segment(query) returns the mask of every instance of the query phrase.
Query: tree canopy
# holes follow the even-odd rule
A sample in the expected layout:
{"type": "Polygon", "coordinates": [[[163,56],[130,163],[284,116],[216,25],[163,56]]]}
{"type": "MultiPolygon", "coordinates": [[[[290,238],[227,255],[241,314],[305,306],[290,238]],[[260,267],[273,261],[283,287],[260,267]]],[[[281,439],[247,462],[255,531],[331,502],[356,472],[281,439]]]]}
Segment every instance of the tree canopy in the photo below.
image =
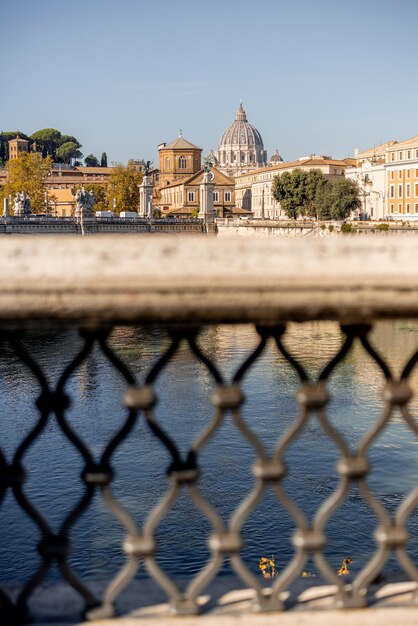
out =
{"type": "Polygon", "coordinates": [[[32,152],[27,153],[23,152],[16,158],[7,162],[8,176],[7,183],[0,190],[1,201],[11,193],[13,199],[16,193],[23,191],[27,193],[30,197],[31,203],[31,209],[33,213],[41,213],[45,212],[45,193],[47,189],[47,177],[52,167],[52,158],[50,157],[43,159],[40,153],[32,152]]]}
{"type": "Polygon", "coordinates": [[[95,167],[99,166],[99,164],[98,159],[92,154],[90,154],[86,156],[84,160],[86,166],[91,167],[95,167]]]}
{"type": "Polygon", "coordinates": [[[343,178],[335,179],[329,179],[319,170],[306,171],[296,167],[292,172],[285,172],[281,175],[276,176],[273,183],[273,197],[277,200],[288,217],[294,219],[305,216],[312,218],[325,220],[330,219],[345,219],[356,209],[360,206],[359,189],[355,182],[343,178]]]}
{"type": "Polygon", "coordinates": [[[83,157],[82,153],[78,148],[78,144],[74,142],[71,141],[64,143],[58,147],[56,151],[56,158],[64,163],[71,164],[73,159],[79,159],[83,157]]]}
{"type": "MultiPolygon", "coordinates": [[[[84,157],[81,152],[82,146],[78,139],[72,135],[62,134],[60,130],[53,128],[45,128],[36,131],[29,136],[20,131],[4,131],[0,132],[0,167],[4,166],[9,159],[9,150],[8,141],[17,137],[28,140],[29,144],[29,150],[40,153],[43,157],[51,156],[54,162],[69,163],[77,164],[76,161],[84,157]]],[[[103,152],[101,158],[100,165],[107,167],[107,157],[106,152],[103,152]]],[[[98,159],[91,154],[88,157],[93,157],[99,166],[98,159]]]]}
{"type": "Polygon", "coordinates": [[[344,178],[327,180],[325,185],[322,187],[319,199],[319,208],[320,218],[324,220],[331,219],[346,219],[350,216],[352,212],[360,208],[361,204],[358,185],[354,181],[344,178]]]}
{"type": "Polygon", "coordinates": [[[290,172],[285,172],[281,175],[275,177],[273,185],[273,195],[276,200],[280,202],[282,208],[289,218],[297,219],[298,216],[302,215],[308,203],[307,190],[307,172],[298,168],[290,172]]]}
{"type": "Polygon", "coordinates": [[[118,215],[122,211],[137,211],[139,204],[139,187],[143,178],[143,174],[131,163],[126,166],[122,165],[117,165],[112,171],[109,180],[107,191],[107,201],[109,210],[113,210],[113,198],[116,198],[116,211],[118,215]]]}

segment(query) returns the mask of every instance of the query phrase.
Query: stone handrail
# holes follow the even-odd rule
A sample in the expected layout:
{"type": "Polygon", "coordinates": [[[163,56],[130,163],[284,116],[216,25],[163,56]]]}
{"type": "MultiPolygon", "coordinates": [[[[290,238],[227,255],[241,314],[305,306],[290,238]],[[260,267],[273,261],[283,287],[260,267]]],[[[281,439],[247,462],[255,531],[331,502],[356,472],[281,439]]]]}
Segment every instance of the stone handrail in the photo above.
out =
{"type": "Polygon", "coordinates": [[[353,236],[327,240],[220,239],[200,236],[116,235],[81,238],[69,236],[7,237],[2,242],[2,271],[0,275],[0,319],[33,321],[44,319],[87,321],[190,322],[233,322],[237,321],[272,322],[283,320],[335,319],[349,323],[370,318],[416,316],[418,312],[418,247],[415,237],[370,238],[358,240],[353,236]]]}

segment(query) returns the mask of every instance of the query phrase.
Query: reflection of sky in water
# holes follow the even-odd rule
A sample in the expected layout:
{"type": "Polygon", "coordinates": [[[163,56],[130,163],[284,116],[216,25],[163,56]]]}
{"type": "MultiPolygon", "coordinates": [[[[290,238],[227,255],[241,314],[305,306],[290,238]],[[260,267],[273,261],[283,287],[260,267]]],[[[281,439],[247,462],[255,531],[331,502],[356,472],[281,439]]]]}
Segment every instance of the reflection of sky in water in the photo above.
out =
{"type": "MultiPolygon", "coordinates": [[[[24,464],[30,473],[24,490],[45,514],[55,532],[80,496],[82,461],[52,418],[44,432],[25,455],[24,464]]],[[[156,414],[159,423],[175,438],[183,454],[215,414],[209,402],[214,385],[205,368],[184,348],[161,374],[156,386],[159,398],[156,414]]],[[[97,457],[126,417],[121,401],[126,385],[100,352],[95,352],[71,379],[67,388],[74,402],[67,417],[97,457]]],[[[243,380],[243,388],[246,398],[241,414],[269,451],[295,418],[298,378],[271,343],[243,380]]],[[[140,524],[166,490],[169,455],[140,419],[131,434],[114,455],[115,478],[112,491],[140,524]]],[[[326,412],[353,450],[382,411],[380,392],[383,380],[379,370],[358,344],[333,374],[329,384],[331,399],[326,412]]],[[[200,455],[201,478],[198,485],[226,521],[254,484],[251,471],[254,451],[228,417],[200,455]]],[[[309,519],[339,484],[335,466],[339,451],[312,415],[299,438],[290,445],[284,456],[289,470],[283,486],[309,519]]],[[[396,413],[389,426],[372,445],[368,454],[373,470],[367,484],[390,512],[417,483],[417,439],[396,413]]],[[[72,565],[82,576],[99,578],[112,576],[124,561],[121,547],[124,531],[97,496],[73,529],[72,565]]],[[[158,530],[158,561],[171,574],[184,577],[194,574],[208,557],[205,545],[211,527],[184,492],[158,530]]],[[[0,365],[0,383],[2,432],[0,444],[8,459],[34,423],[32,407],[39,390],[25,369],[6,351],[0,365]]],[[[256,572],[259,557],[274,553],[280,569],[292,556],[291,535],[295,527],[292,519],[268,487],[263,499],[244,524],[245,547],[243,553],[245,561],[256,572]]],[[[354,558],[353,571],[358,570],[373,553],[372,533],[377,520],[354,486],[343,505],[327,524],[328,544],[326,554],[335,569],[347,554],[354,558]]],[[[27,579],[39,563],[35,545],[38,531],[8,493],[0,511],[0,556],[2,580],[27,579]]],[[[291,324],[284,343],[313,378],[337,351],[342,339],[337,326],[333,323],[291,324]]],[[[257,343],[257,335],[250,327],[221,327],[206,330],[199,342],[206,353],[215,358],[227,381],[257,343]]],[[[111,343],[141,381],[168,340],[161,332],[119,328],[113,333],[111,343]]],[[[418,323],[378,323],[371,338],[397,374],[418,343],[418,323]]],[[[35,334],[26,342],[51,379],[55,381],[80,344],[74,332],[64,332],[57,335],[35,334]]],[[[409,553],[418,564],[417,512],[411,516],[409,553]]],[[[410,380],[415,391],[418,386],[418,371],[410,380]]],[[[410,407],[414,416],[418,412],[416,397],[410,407]]],[[[389,569],[397,567],[391,560],[389,569]]]]}

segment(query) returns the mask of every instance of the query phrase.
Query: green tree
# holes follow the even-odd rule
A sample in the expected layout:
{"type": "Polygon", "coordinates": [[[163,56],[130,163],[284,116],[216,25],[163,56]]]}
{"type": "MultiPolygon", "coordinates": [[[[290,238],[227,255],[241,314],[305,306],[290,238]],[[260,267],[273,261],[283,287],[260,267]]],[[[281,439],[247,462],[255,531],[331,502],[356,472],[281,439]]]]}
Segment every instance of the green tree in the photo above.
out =
{"type": "Polygon", "coordinates": [[[107,167],[107,156],[106,152],[102,152],[100,166],[103,167],[107,167]]]}
{"type": "Polygon", "coordinates": [[[82,147],[78,140],[73,136],[67,135],[61,135],[60,141],[59,145],[70,142],[77,144],[77,147],[80,148],[82,147]]]}
{"type": "Polygon", "coordinates": [[[295,219],[303,214],[305,203],[306,205],[306,172],[297,168],[291,172],[285,172],[281,175],[275,176],[273,183],[273,197],[279,202],[287,217],[295,219]]]}
{"type": "Polygon", "coordinates": [[[31,139],[35,141],[44,148],[44,153],[46,152],[47,156],[51,156],[55,161],[56,155],[56,149],[60,146],[62,137],[61,132],[56,129],[50,128],[46,128],[37,131],[31,135],[31,139]]]}
{"type": "Polygon", "coordinates": [[[142,182],[143,176],[142,172],[138,171],[133,164],[128,164],[127,166],[119,165],[113,169],[109,179],[107,194],[107,198],[108,210],[113,210],[113,198],[116,199],[116,211],[118,215],[122,211],[137,211],[139,204],[139,186],[142,182]]]}
{"type": "Polygon", "coordinates": [[[60,134],[62,133],[58,130],[53,128],[45,128],[37,131],[31,135],[30,139],[36,143],[36,149],[42,152],[42,156],[51,156],[54,161],[63,162],[68,162],[64,157],[60,156],[61,153],[58,152],[59,148],[70,143],[76,145],[77,150],[82,147],[79,141],[73,136],[60,134]]]}
{"type": "Polygon", "coordinates": [[[305,173],[304,185],[305,183],[304,195],[303,214],[308,217],[318,219],[320,218],[319,211],[319,200],[322,187],[327,179],[320,169],[314,169],[306,172],[305,173]]]}
{"type": "Polygon", "coordinates": [[[352,212],[360,208],[361,204],[358,185],[354,181],[344,178],[337,179],[329,179],[322,186],[320,194],[318,198],[319,210],[321,219],[332,219],[341,220],[346,219],[350,216],[352,212]]]}
{"type": "Polygon", "coordinates": [[[29,195],[31,200],[31,208],[33,213],[43,213],[45,210],[45,193],[47,189],[47,177],[52,167],[52,158],[48,157],[45,159],[37,152],[20,153],[17,159],[10,160],[7,164],[8,176],[7,183],[0,190],[1,204],[4,198],[11,194],[13,198],[16,193],[23,191],[29,195]]]}
{"type": "Polygon", "coordinates": [[[92,154],[90,154],[86,156],[84,160],[86,166],[91,167],[97,167],[99,164],[98,159],[92,154]]]}
{"type": "Polygon", "coordinates": [[[7,152],[6,151],[6,146],[4,141],[0,140],[0,166],[2,166],[3,167],[6,162],[7,158],[6,157],[7,152]]]}
{"type": "Polygon", "coordinates": [[[67,142],[58,147],[56,151],[56,157],[64,162],[70,165],[73,159],[79,159],[83,157],[82,153],[78,148],[77,143],[70,141],[72,142],[67,142]]]}

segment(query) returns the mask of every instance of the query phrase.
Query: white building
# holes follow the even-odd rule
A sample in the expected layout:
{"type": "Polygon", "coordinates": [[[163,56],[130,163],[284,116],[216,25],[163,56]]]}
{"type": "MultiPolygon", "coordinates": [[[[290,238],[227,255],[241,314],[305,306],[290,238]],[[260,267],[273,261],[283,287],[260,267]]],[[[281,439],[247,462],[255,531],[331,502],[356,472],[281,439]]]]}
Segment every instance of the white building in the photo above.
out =
{"type": "Polygon", "coordinates": [[[346,177],[356,182],[359,186],[362,205],[358,216],[364,219],[377,220],[383,220],[387,218],[388,211],[388,207],[386,187],[386,157],[387,149],[395,144],[395,141],[389,141],[368,150],[360,152],[356,149],[355,154],[356,166],[347,169],[345,173],[346,177]]]}
{"type": "Polygon", "coordinates": [[[346,168],[355,164],[353,159],[338,160],[316,155],[308,157],[303,157],[296,161],[290,162],[280,162],[276,165],[251,171],[235,178],[235,201],[237,207],[252,211],[254,218],[267,219],[287,219],[279,203],[273,198],[273,179],[284,172],[288,172],[298,168],[305,170],[320,170],[328,178],[337,178],[345,175],[346,168]]]}

